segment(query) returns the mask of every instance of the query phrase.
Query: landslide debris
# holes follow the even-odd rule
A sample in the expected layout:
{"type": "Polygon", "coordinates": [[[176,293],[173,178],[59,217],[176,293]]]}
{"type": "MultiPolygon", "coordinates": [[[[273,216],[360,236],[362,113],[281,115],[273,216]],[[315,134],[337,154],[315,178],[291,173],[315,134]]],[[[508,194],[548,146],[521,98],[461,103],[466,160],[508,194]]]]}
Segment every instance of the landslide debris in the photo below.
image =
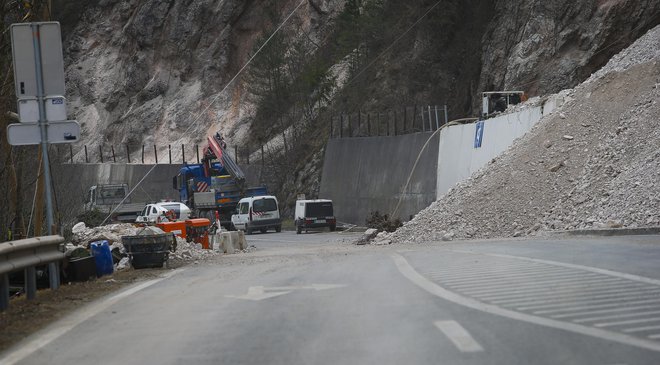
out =
{"type": "Polygon", "coordinates": [[[518,140],[505,152],[467,180],[458,184],[445,195],[395,232],[377,239],[395,242],[421,242],[429,240],[510,237],[538,234],[545,231],[588,228],[660,226],[660,102],[660,27],[656,27],[610,61],[604,68],[578,87],[563,92],[565,103],[554,113],[544,118],[526,135],[518,140]]]}

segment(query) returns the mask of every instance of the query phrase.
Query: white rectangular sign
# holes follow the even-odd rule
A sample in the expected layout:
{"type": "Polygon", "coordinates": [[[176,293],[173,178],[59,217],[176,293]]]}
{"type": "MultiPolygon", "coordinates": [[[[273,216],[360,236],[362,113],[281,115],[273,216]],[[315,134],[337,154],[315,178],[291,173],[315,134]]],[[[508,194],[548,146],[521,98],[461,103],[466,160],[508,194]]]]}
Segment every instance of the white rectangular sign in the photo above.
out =
{"type": "Polygon", "coordinates": [[[34,43],[34,39],[37,38],[41,51],[41,62],[44,87],[44,95],[65,95],[65,83],[60,26],[58,22],[37,22],[35,23],[27,23],[11,24],[11,31],[12,49],[16,97],[21,98],[38,96],[34,43]],[[31,25],[37,25],[34,29],[31,25]]]}
{"type": "MultiPolygon", "coordinates": [[[[37,145],[41,143],[41,136],[39,124],[35,123],[14,123],[7,126],[7,134],[8,140],[11,145],[37,145]]],[[[47,124],[48,143],[56,144],[59,143],[73,143],[79,141],[80,137],[80,124],[76,121],[62,121],[60,122],[51,122],[47,124]]]]}

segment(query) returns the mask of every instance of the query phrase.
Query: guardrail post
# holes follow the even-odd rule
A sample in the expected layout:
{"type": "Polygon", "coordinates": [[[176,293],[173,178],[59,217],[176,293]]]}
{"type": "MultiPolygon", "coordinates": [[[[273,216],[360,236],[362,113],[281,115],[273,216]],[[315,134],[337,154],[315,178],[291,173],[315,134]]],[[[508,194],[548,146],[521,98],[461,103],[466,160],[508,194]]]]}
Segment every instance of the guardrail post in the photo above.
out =
{"type": "Polygon", "coordinates": [[[186,164],[185,151],[185,145],[183,144],[181,145],[182,157],[182,163],[185,164],[186,164]]]}
{"type": "Polygon", "coordinates": [[[172,164],[172,160],[171,145],[168,145],[169,160],[169,164],[172,164]]]}
{"type": "Polygon", "coordinates": [[[154,143],[154,150],[155,164],[158,164],[157,146],[154,143]]]}
{"type": "Polygon", "coordinates": [[[199,146],[197,144],[195,145],[196,153],[197,162],[199,165],[200,161],[199,152],[199,146]]]}
{"type": "Polygon", "coordinates": [[[7,309],[9,304],[9,283],[8,274],[0,274],[0,311],[3,311],[7,309]]]}
{"type": "Polygon", "coordinates": [[[126,149],[127,163],[131,164],[130,153],[129,146],[130,145],[126,144],[126,149]]]}
{"type": "Polygon", "coordinates": [[[25,275],[25,290],[27,299],[30,300],[34,299],[36,296],[36,270],[34,266],[26,268],[24,271],[25,275]]]}
{"type": "Polygon", "coordinates": [[[84,145],[85,157],[85,163],[89,163],[88,154],[87,147],[88,146],[84,145]]]}
{"type": "Polygon", "coordinates": [[[70,161],[72,165],[73,163],[73,153],[72,144],[69,144],[70,154],[70,161]]]}
{"type": "Polygon", "coordinates": [[[142,152],[141,159],[143,165],[144,163],[145,147],[143,144],[142,147],[142,152]]]}
{"type": "Polygon", "coordinates": [[[57,262],[53,262],[48,264],[50,289],[55,290],[59,288],[60,284],[60,280],[59,263],[57,262]]]}

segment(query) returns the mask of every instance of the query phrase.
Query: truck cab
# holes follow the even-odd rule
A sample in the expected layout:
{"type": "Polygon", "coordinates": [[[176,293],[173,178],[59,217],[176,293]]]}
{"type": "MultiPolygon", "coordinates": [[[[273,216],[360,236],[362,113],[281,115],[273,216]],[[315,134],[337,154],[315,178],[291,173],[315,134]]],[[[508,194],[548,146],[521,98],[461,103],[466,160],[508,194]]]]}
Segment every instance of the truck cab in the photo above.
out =
{"type": "MultiPolygon", "coordinates": [[[[114,206],[120,203],[128,194],[128,184],[105,184],[103,185],[95,185],[90,187],[86,196],[85,205],[86,210],[91,210],[98,207],[114,206]]],[[[126,203],[131,202],[126,199],[126,203]]]]}

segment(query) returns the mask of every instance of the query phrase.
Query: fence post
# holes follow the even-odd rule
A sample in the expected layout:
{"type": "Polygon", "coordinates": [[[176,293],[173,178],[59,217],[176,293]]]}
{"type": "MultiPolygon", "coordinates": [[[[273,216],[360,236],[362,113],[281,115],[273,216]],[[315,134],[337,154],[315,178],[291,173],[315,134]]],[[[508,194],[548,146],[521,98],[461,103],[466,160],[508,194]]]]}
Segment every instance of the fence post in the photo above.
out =
{"type": "Polygon", "coordinates": [[[447,106],[445,103],[444,107],[445,123],[445,124],[448,123],[448,115],[447,106]]]}
{"type": "Polygon", "coordinates": [[[396,109],[394,109],[392,113],[393,117],[393,135],[396,136],[397,136],[397,116],[396,109]]]}
{"type": "Polygon", "coordinates": [[[145,148],[144,144],[143,146],[142,144],[142,153],[141,158],[142,164],[144,164],[145,148]]]}
{"type": "Polygon", "coordinates": [[[102,145],[99,146],[100,158],[100,162],[103,163],[104,163],[102,149],[102,145]]]}
{"type": "Polygon", "coordinates": [[[131,162],[130,157],[130,151],[129,146],[130,145],[126,144],[126,153],[127,161],[130,165],[131,162]]]}
{"type": "Polygon", "coordinates": [[[351,118],[350,113],[347,115],[348,121],[347,119],[349,129],[348,131],[349,133],[348,138],[353,137],[353,131],[351,122],[351,118]]]}
{"type": "Polygon", "coordinates": [[[24,271],[26,296],[28,300],[33,300],[36,296],[36,268],[33,266],[25,269],[24,271]]]}
{"type": "Polygon", "coordinates": [[[433,130],[432,121],[431,108],[429,104],[428,106],[428,111],[429,131],[431,131],[433,130]]]}
{"type": "Polygon", "coordinates": [[[381,114],[379,111],[377,114],[376,132],[376,136],[380,136],[381,118],[381,114]]]}
{"type": "Polygon", "coordinates": [[[423,106],[420,106],[420,112],[422,128],[422,131],[425,132],[425,127],[424,114],[424,110],[423,106]]]}
{"type": "Polygon", "coordinates": [[[371,136],[371,128],[370,117],[370,113],[367,113],[367,135],[370,136],[371,136]]]}
{"type": "Polygon", "coordinates": [[[9,304],[9,283],[8,274],[0,274],[0,311],[3,311],[7,309],[9,304]]]}
{"type": "Polygon", "coordinates": [[[157,148],[157,147],[154,143],[154,152],[155,160],[155,164],[158,164],[157,148]]]}
{"type": "Polygon", "coordinates": [[[435,112],[436,126],[436,130],[439,129],[439,125],[438,108],[436,104],[435,108],[435,112]]]}
{"type": "Polygon", "coordinates": [[[113,163],[116,163],[116,157],[114,149],[114,145],[111,145],[112,156],[113,158],[113,163]]]}
{"type": "Polygon", "coordinates": [[[185,151],[185,145],[183,144],[181,145],[182,157],[182,163],[185,164],[186,164],[185,151]]]}
{"type": "Polygon", "coordinates": [[[171,149],[171,145],[168,145],[169,162],[169,164],[172,164],[172,158],[171,149]]]}

